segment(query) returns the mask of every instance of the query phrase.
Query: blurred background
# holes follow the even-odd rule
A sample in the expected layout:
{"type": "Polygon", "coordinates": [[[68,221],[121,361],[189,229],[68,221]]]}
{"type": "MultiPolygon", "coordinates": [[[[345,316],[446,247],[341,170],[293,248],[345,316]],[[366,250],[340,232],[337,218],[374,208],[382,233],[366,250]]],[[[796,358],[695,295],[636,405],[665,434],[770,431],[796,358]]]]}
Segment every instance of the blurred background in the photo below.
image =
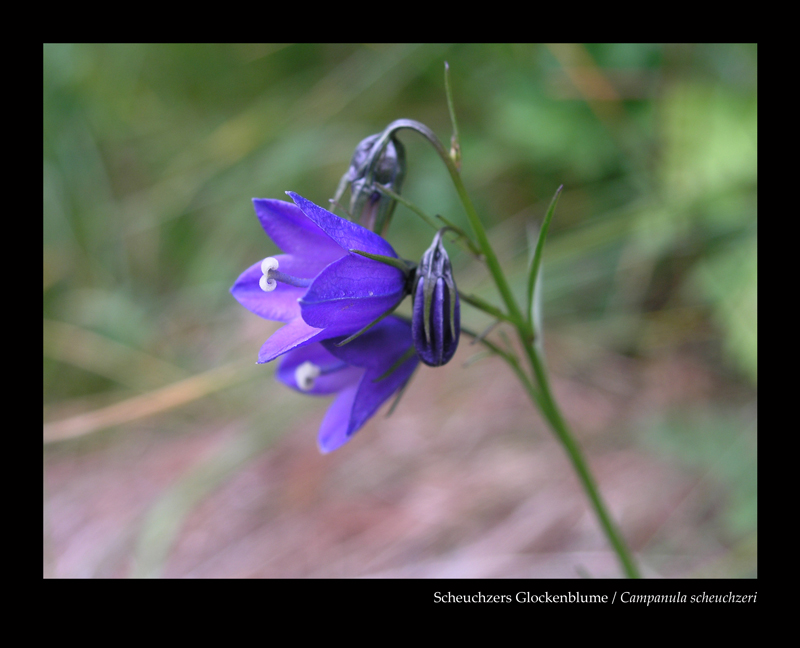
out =
{"type": "MultiPolygon", "coordinates": [[[[495,357],[467,362],[481,352],[464,338],[455,359],[441,369],[420,368],[391,418],[379,413],[343,449],[322,457],[315,434],[330,399],[303,396],[274,381],[274,365],[255,365],[258,348],[278,326],[246,311],[227,292],[241,271],[276,250],[255,219],[251,197],[283,198],[288,189],[326,206],[358,142],[399,117],[423,121],[448,144],[451,132],[444,89],[444,61],[449,62],[462,148],[464,181],[516,290],[523,295],[529,243],[558,185],[564,185],[544,256],[544,341],[556,396],[588,456],[605,498],[648,577],[753,577],[757,575],[756,362],[757,51],[755,45],[264,45],[44,45],[43,375],[44,389],[44,575],[48,577],[613,577],[621,574],[563,452],[507,367],[495,357]]],[[[402,131],[408,162],[404,197],[467,228],[464,212],[439,157],[417,134],[402,131]]],[[[434,232],[408,209],[399,205],[387,237],[401,256],[418,260],[434,232]]],[[[459,288],[499,304],[485,268],[456,246],[449,246],[459,288]]],[[[462,324],[478,330],[490,322],[482,313],[462,304],[462,324]]]]}

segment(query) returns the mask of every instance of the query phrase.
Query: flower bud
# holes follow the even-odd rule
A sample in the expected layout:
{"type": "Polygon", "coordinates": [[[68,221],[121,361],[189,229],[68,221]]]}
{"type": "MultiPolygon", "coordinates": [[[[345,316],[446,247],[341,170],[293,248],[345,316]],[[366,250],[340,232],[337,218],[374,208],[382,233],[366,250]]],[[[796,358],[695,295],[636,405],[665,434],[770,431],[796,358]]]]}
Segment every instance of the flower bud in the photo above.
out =
{"type": "Polygon", "coordinates": [[[431,246],[424,254],[417,269],[413,292],[412,338],[418,355],[423,362],[430,366],[440,366],[446,364],[456,352],[460,334],[460,310],[458,293],[455,284],[449,259],[441,239],[442,229],[436,235],[431,246]]]}
{"type": "Polygon", "coordinates": [[[349,209],[352,217],[368,229],[380,234],[387,228],[396,204],[395,200],[381,193],[375,186],[379,184],[395,192],[400,193],[405,171],[405,153],[403,145],[392,137],[379,154],[372,149],[382,140],[382,132],[362,140],[356,148],[347,172],[343,177],[333,201],[338,202],[348,185],[351,191],[351,197],[349,209]]]}

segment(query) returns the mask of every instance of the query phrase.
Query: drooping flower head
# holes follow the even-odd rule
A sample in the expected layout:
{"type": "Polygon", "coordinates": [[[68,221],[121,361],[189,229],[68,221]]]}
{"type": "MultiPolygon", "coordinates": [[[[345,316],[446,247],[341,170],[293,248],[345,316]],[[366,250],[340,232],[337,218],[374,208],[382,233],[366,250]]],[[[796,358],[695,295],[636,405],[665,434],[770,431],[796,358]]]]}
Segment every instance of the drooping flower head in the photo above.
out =
{"type": "Polygon", "coordinates": [[[418,364],[418,359],[413,350],[410,324],[396,317],[388,317],[357,338],[341,346],[337,346],[344,338],[334,338],[295,349],[285,355],[276,373],[278,380],[298,391],[314,395],[338,394],[323,420],[319,431],[318,444],[321,451],[327,453],[346,443],[389,398],[404,388],[418,364]]]}
{"type": "Polygon", "coordinates": [[[299,347],[333,337],[351,335],[393,309],[407,295],[407,278],[402,269],[358,254],[352,250],[396,260],[396,252],[384,239],[359,225],[341,218],[294,193],[287,192],[295,204],[273,199],[253,199],[256,214],[265,232],[284,253],[259,261],[242,273],[231,289],[231,293],[244,307],[263,318],[287,323],[265,342],[258,355],[258,363],[264,363],[299,347]]]}
{"type": "Polygon", "coordinates": [[[382,132],[363,139],[356,147],[347,172],[343,176],[333,200],[337,204],[348,186],[351,192],[349,211],[352,217],[365,227],[375,232],[383,233],[387,228],[397,202],[377,189],[378,184],[399,194],[405,174],[405,151],[401,142],[393,137],[387,141],[382,138],[382,132]]]}

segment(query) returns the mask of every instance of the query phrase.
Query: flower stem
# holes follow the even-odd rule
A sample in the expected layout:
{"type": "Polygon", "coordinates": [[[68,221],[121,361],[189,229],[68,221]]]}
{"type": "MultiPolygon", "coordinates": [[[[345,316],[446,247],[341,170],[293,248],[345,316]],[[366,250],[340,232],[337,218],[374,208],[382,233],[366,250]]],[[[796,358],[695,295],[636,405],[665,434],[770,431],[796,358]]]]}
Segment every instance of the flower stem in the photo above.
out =
{"type": "Polygon", "coordinates": [[[529,342],[533,339],[533,332],[523,315],[516,301],[497,257],[489,241],[488,236],[470,199],[462,180],[459,172],[449,154],[440,155],[445,162],[465,211],[478,244],[482,252],[488,268],[498,290],[506,306],[509,318],[516,323],[516,327],[525,340],[529,342]]]}
{"type": "MultiPolygon", "coordinates": [[[[490,273],[507,309],[506,319],[515,327],[530,362],[533,375],[538,385],[538,390],[513,353],[503,351],[483,338],[481,342],[503,357],[520,380],[534,403],[540,410],[567,453],[607,538],[616,554],[626,576],[632,578],[639,578],[639,573],[631,553],[608,511],[584,455],[561,414],[551,391],[546,370],[539,351],[535,346],[532,318],[523,316],[485,230],[462,181],[459,167],[437,137],[427,126],[413,120],[401,119],[389,124],[382,135],[384,147],[394,132],[401,129],[412,129],[423,135],[433,146],[446,166],[465,210],[477,243],[483,255],[490,273]]],[[[535,259],[533,268],[535,280],[540,259],[535,259]]],[[[376,156],[380,153],[381,147],[375,146],[372,152],[376,156]]],[[[553,203],[548,215],[552,216],[553,203]]]]}
{"type": "Polygon", "coordinates": [[[459,291],[459,295],[460,299],[478,309],[483,311],[499,320],[503,320],[512,324],[516,327],[518,323],[516,322],[498,308],[479,297],[459,291]]]}
{"type": "Polygon", "coordinates": [[[515,358],[506,353],[501,354],[517,375],[534,403],[540,410],[569,457],[599,521],[603,531],[616,554],[626,577],[639,578],[639,572],[631,553],[607,509],[591,471],[581,449],[565,421],[552,394],[546,370],[539,351],[533,343],[534,335],[531,319],[523,317],[483,226],[466,191],[455,163],[440,144],[436,148],[447,167],[468,217],[476,239],[491,274],[507,308],[509,321],[516,327],[521,343],[530,362],[532,371],[538,385],[538,390],[515,358]]]}
{"type": "MultiPolygon", "coordinates": [[[[419,216],[425,222],[435,230],[441,229],[441,225],[428,215],[416,205],[399,194],[377,183],[375,188],[381,193],[395,200],[403,205],[419,216]]],[[[480,259],[482,259],[481,252],[475,243],[473,243],[469,236],[442,216],[436,215],[446,226],[450,227],[456,236],[455,241],[459,243],[464,249],[480,259]]]]}
{"type": "Polygon", "coordinates": [[[610,515],[600,493],[599,489],[581,449],[571,432],[553,396],[544,364],[539,352],[531,343],[525,345],[540,391],[531,394],[532,401],[543,406],[542,410],[555,434],[563,446],[568,455],[599,520],[605,534],[616,553],[623,570],[628,578],[639,578],[640,574],[630,551],[613,519],[610,515]]]}

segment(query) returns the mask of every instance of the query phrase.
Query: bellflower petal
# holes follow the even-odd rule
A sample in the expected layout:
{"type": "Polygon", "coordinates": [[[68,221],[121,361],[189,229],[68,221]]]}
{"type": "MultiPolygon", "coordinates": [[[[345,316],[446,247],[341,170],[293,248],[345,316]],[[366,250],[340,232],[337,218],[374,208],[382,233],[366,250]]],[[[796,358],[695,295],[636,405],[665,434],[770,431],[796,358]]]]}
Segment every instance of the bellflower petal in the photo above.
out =
{"type": "Polygon", "coordinates": [[[363,373],[362,369],[350,365],[334,356],[320,344],[309,344],[286,354],[281,361],[276,373],[276,378],[291,388],[313,395],[325,395],[337,393],[350,386],[357,385],[363,373]],[[303,375],[308,376],[309,372],[303,369],[309,365],[318,368],[318,372],[311,373],[313,380],[299,384],[298,379],[303,380],[303,375]]]}
{"type": "Polygon", "coordinates": [[[324,417],[318,435],[318,446],[321,452],[326,454],[338,448],[350,440],[351,436],[348,432],[351,413],[358,388],[358,382],[342,390],[329,408],[324,417]]]}
{"type": "Polygon", "coordinates": [[[271,199],[252,199],[256,214],[264,230],[280,249],[288,253],[297,254],[307,259],[308,263],[320,262],[309,276],[313,276],[326,265],[343,254],[343,250],[298,207],[283,200],[271,199]],[[314,250],[314,255],[308,255],[307,250],[314,250]]]}
{"type": "Polygon", "coordinates": [[[350,436],[363,426],[377,411],[383,403],[402,388],[410,378],[418,364],[417,356],[412,356],[385,378],[381,378],[382,374],[390,368],[393,363],[385,367],[384,371],[366,370],[358,386],[358,390],[353,402],[347,435],[350,436]]]}
{"type": "Polygon", "coordinates": [[[305,323],[301,317],[294,319],[274,333],[262,346],[259,352],[258,359],[259,364],[268,362],[302,345],[321,340],[324,336],[324,330],[312,327],[305,323]]]}
{"type": "Polygon", "coordinates": [[[389,398],[405,386],[418,365],[418,359],[413,350],[410,324],[395,317],[390,317],[377,324],[365,333],[342,347],[335,345],[344,338],[328,339],[319,343],[297,348],[287,353],[276,373],[277,379],[296,390],[315,395],[339,393],[323,419],[318,436],[318,444],[321,451],[327,453],[346,443],[389,398]]]}
{"type": "Polygon", "coordinates": [[[411,335],[411,327],[408,322],[395,316],[391,316],[377,324],[362,335],[351,342],[342,346],[335,346],[340,341],[335,339],[326,340],[323,344],[331,354],[351,365],[381,372],[386,370],[407,352],[412,344],[411,335]]]}
{"type": "Polygon", "coordinates": [[[286,192],[308,218],[323,230],[328,236],[345,250],[357,249],[371,253],[398,258],[391,245],[378,235],[357,224],[339,217],[293,192],[286,192]]]}
{"type": "Polygon", "coordinates": [[[264,363],[300,347],[328,338],[349,336],[395,307],[406,294],[406,276],[399,269],[351,252],[357,250],[385,257],[397,258],[395,251],[383,238],[361,226],[341,218],[294,193],[288,192],[296,204],[270,199],[253,199],[256,214],[264,230],[285,253],[270,257],[249,267],[232,286],[231,293],[244,307],[263,318],[287,323],[261,347],[257,362],[264,363]]]}
{"type": "Polygon", "coordinates": [[[321,272],[300,301],[302,316],[308,324],[319,327],[349,325],[355,331],[374,320],[400,302],[405,296],[405,276],[399,269],[358,255],[351,255],[342,258],[331,264],[321,272]]]}
{"type": "MultiPolygon", "coordinates": [[[[309,219],[303,213],[297,206],[284,201],[269,199],[254,199],[253,203],[258,218],[264,230],[281,249],[290,253],[275,256],[281,271],[306,279],[313,279],[326,265],[348,254],[309,219]]],[[[266,319],[284,322],[289,322],[301,316],[298,300],[307,289],[285,284],[279,284],[272,293],[267,294],[258,286],[262,274],[260,261],[241,274],[230,291],[240,304],[252,312],[266,319]]]]}
{"type": "Polygon", "coordinates": [[[418,365],[418,357],[413,353],[405,357],[412,347],[410,323],[391,316],[378,324],[355,340],[341,347],[336,347],[337,339],[323,340],[323,346],[335,356],[355,366],[364,367],[365,371],[360,381],[353,402],[346,436],[351,436],[371,418],[382,404],[405,385],[418,365]]]}

